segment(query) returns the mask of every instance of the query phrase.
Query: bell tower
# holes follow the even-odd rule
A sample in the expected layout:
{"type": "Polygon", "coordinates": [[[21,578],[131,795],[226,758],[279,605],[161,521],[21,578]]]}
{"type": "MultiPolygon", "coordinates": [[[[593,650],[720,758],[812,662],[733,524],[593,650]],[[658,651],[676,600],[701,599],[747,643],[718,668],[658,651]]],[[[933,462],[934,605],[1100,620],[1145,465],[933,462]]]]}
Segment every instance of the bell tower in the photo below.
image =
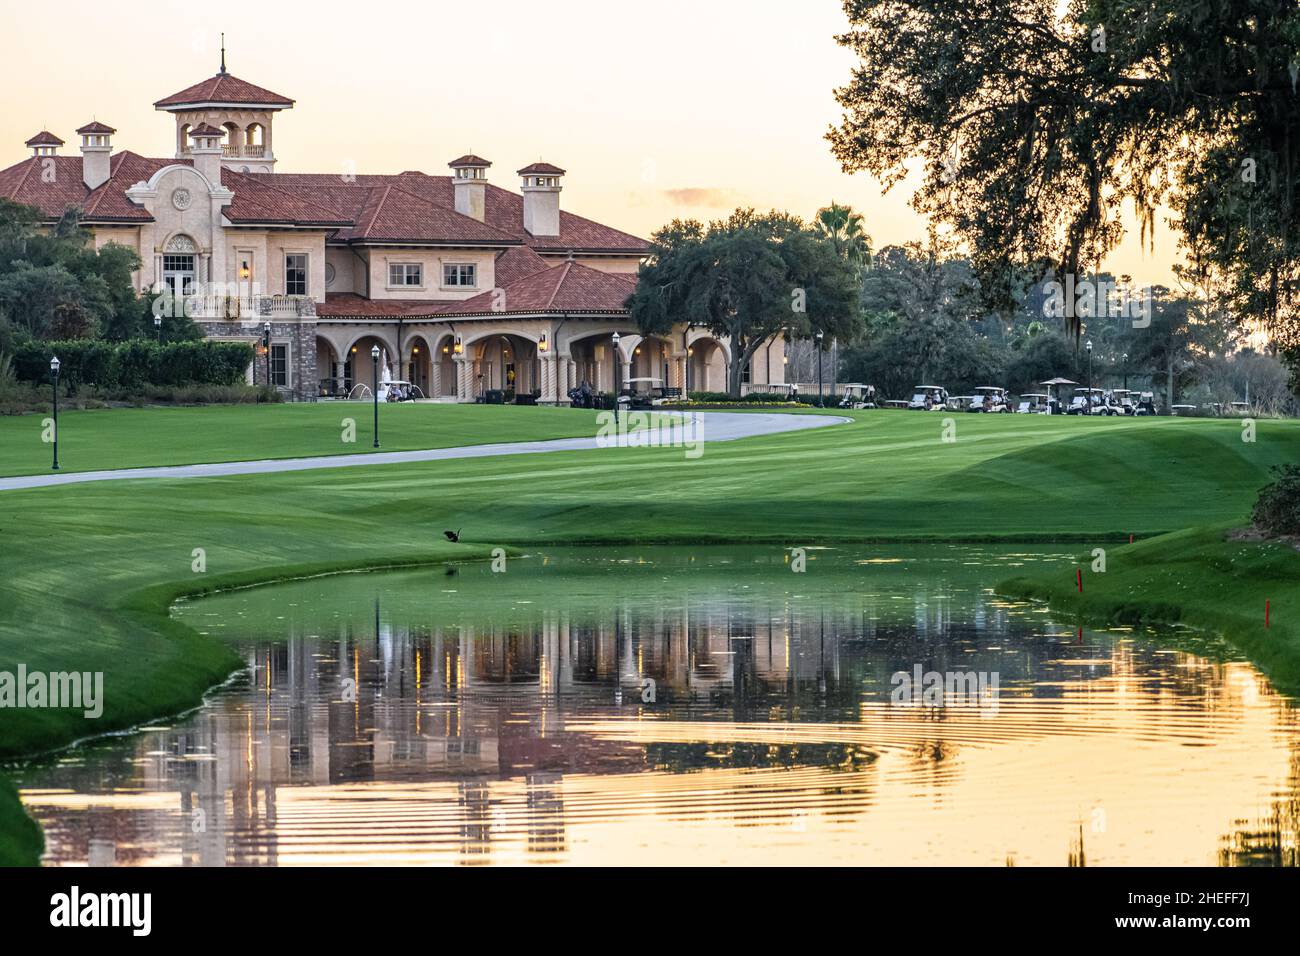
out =
{"type": "Polygon", "coordinates": [[[205,125],[222,131],[220,165],[238,172],[272,173],[276,164],[271,126],[277,113],[293,107],[294,100],[243,80],[227,71],[223,33],[220,66],[215,75],[154,103],[157,110],[171,113],[176,118],[176,159],[192,159],[190,143],[195,129],[205,125]]]}

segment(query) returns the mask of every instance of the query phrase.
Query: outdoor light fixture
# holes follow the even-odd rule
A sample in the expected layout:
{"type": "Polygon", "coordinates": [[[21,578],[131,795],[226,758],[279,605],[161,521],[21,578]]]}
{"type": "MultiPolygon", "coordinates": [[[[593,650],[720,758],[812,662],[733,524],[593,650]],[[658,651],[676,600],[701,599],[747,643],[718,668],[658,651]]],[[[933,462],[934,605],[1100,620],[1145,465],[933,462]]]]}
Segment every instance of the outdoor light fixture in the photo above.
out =
{"type": "Polygon", "coordinates": [[[619,349],[618,349],[621,336],[617,330],[612,335],[612,340],[614,348],[614,354],[613,358],[614,366],[614,403],[615,423],[617,427],[619,419],[620,377],[621,365],[619,349]]]}
{"type": "Polygon", "coordinates": [[[266,383],[269,388],[272,384],[271,375],[271,351],[270,347],[271,323],[268,321],[264,322],[263,333],[263,342],[266,359],[266,383]]]}
{"type": "Polygon", "coordinates": [[[548,342],[546,333],[542,333],[538,345],[538,352],[544,352],[548,350],[548,342]]]}
{"type": "Polygon", "coordinates": [[[373,362],[373,382],[372,393],[374,414],[373,435],[373,448],[380,448],[378,433],[379,424],[378,413],[378,392],[380,348],[377,344],[373,344],[371,351],[373,362]]]}
{"type": "Polygon", "coordinates": [[[818,348],[818,407],[824,407],[823,380],[823,355],[821,346],[824,334],[822,330],[818,330],[815,336],[818,348]]]}
{"type": "Polygon", "coordinates": [[[1087,396],[1085,404],[1085,413],[1091,416],[1093,399],[1092,388],[1092,360],[1093,344],[1090,339],[1085,342],[1085,348],[1088,355],[1088,359],[1087,396]]]}
{"type": "Polygon", "coordinates": [[[246,260],[241,263],[241,266],[239,272],[239,276],[241,280],[247,280],[250,278],[251,272],[247,261],[246,260]]]}
{"type": "Polygon", "coordinates": [[[159,315],[155,315],[153,319],[159,343],[161,342],[161,335],[162,317],[159,315]]]}
{"type": "Polygon", "coordinates": [[[453,350],[455,354],[462,354],[463,350],[463,345],[460,337],[456,336],[454,340],[453,350]]]}
{"type": "Polygon", "coordinates": [[[61,363],[57,356],[53,356],[50,362],[50,367],[52,374],[53,420],[53,456],[52,471],[60,468],[58,456],[58,376],[61,363]]]}

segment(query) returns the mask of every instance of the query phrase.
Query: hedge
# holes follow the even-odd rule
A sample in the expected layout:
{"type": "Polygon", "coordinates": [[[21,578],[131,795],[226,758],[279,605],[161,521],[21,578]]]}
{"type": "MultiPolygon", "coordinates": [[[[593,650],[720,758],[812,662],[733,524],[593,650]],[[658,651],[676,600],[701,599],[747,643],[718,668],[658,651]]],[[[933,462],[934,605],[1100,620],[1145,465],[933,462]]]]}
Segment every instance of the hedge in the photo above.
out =
{"type": "Polygon", "coordinates": [[[141,340],[112,343],[99,340],[72,340],[56,342],[28,342],[17,347],[13,360],[14,372],[21,381],[46,384],[50,378],[49,360],[56,354],[60,360],[60,380],[70,387],[136,388],[147,385],[232,385],[242,382],[253,357],[253,350],[250,344],[201,340],[162,344],[141,340]]]}

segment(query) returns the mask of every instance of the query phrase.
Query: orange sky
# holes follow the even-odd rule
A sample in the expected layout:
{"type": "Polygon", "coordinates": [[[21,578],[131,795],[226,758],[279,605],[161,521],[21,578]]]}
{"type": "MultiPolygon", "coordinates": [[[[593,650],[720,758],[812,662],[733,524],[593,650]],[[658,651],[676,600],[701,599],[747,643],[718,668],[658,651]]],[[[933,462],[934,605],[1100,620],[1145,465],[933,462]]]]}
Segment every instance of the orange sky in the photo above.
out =
{"type": "MultiPolygon", "coordinates": [[[[7,10],[0,40],[0,73],[10,94],[0,117],[0,166],[29,155],[22,142],[45,125],[77,149],[73,130],[94,117],[118,128],[114,146],[165,157],[174,151],[174,126],[149,104],[216,72],[220,32],[226,31],[230,72],[298,101],[276,121],[274,140],[280,171],[344,171],[351,160],[358,172],[422,171],[445,175],[447,160],[471,150],[493,161],[492,182],[517,189],[514,170],[541,157],[567,169],[562,206],[644,236],[674,216],[719,217],[738,205],[782,208],[807,216],[833,199],[863,211],[876,246],[924,237],[923,221],[908,208],[906,183],[884,196],[873,178],[841,173],[822,135],[840,117],[831,91],[847,79],[853,59],[832,40],[846,23],[836,0],[662,0],[646,6],[595,0],[476,0],[468,4],[413,2],[285,2],[210,8],[159,0],[141,17],[104,1],[66,0],[56,8],[32,4],[7,10]],[[86,62],[106,63],[100,76],[82,68],[86,62]]],[[[1135,229],[1108,265],[1139,280],[1166,281],[1176,256],[1174,236],[1161,224],[1153,254],[1140,248],[1135,229]]]]}

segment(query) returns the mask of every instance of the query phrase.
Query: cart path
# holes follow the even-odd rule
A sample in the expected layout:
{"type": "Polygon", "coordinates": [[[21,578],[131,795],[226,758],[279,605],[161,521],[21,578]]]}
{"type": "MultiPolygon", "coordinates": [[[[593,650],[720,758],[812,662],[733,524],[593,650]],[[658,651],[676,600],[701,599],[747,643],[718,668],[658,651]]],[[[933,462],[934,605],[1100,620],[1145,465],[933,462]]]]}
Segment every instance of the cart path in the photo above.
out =
{"type": "MultiPolygon", "coordinates": [[[[591,437],[447,447],[437,449],[383,452],[287,459],[271,459],[49,474],[0,478],[0,491],[17,490],[97,481],[202,478],[277,473],[329,468],[351,467],[592,449],[603,447],[602,440],[591,437]]],[[[852,422],[850,418],[813,414],[698,412],[673,414],[693,417],[698,420],[698,435],[687,434],[688,439],[701,439],[706,443],[777,434],[852,422]]]]}

